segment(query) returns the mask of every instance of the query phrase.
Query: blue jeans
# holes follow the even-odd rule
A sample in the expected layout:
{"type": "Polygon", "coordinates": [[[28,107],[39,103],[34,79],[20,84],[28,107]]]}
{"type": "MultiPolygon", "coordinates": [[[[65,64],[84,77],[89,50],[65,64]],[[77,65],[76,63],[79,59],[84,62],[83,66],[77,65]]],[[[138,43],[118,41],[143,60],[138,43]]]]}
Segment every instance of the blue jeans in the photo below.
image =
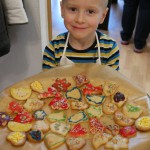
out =
{"type": "Polygon", "coordinates": [[[122,40],[127,41],[129,41],[132,36],[134,28],[135,30],[134,40],[135,48],[140,49],[141,49],[146,45],[146,41],[149,35],[150,31],[150,0],[124,0],[124,4],[122,20],[122,26],[123,30],[121,32],[121,36],[122,40]],[[137,13],[138,8],[139,8],[139,12],[137,13]],[[137,18],[137,24],[136,21],[136,16],[137,18]],[[136,28],[135,28],[135,24],[136,24],[136,28]],[[138,17],[137,15],[138,13],[138,17]]]}

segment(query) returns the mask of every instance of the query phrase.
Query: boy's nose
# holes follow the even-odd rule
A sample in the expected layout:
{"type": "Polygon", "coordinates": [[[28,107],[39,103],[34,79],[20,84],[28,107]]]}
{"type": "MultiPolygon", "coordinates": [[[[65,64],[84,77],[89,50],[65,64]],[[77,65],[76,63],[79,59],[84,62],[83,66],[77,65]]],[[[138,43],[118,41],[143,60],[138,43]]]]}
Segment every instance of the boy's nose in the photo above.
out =
{"type": "Polygon", "coordinates": [[[80,23],[84,23],[85,21],[85,13],[83,12],[78,12],[76,16],[76,22],[80,23]]]}

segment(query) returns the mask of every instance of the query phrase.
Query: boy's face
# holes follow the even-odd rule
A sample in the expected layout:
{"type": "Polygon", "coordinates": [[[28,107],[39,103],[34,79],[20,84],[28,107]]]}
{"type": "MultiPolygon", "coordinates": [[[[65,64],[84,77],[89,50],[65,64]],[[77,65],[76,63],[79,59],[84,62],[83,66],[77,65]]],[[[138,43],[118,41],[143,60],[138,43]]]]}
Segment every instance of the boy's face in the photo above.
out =
{"type": "Polygon", "coordinates": [[[96,33],[95,32],[99,24],[99,23],[103,23],[103,21],[107,13],[107,9],[105,8],[103,4],[103,0],[64,0],[61,4],[61,14],[64,19],[64,23],[69,32],[76,38],[78,39],[82,39],[87,37],[94,36],[92,35],[96,33]]]}

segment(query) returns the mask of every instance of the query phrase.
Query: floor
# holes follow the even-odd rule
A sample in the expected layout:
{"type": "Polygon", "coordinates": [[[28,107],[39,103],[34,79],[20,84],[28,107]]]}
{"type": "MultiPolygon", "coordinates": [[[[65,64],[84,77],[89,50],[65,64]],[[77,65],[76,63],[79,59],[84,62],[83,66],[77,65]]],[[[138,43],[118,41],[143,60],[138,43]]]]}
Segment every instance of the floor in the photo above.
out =
{"type": "MultiPolygon", "coordinates": [[[[147,41],[147,46],[142,54],[138,54],[134,52],[133,51],[133,47],[134,47],[132,39],[131,42],[128,46],[124,46],[120,44],[120,37],[121,23],[121,19],[123,7],[123,0],[118,0],[118,3],[116,4],[112,4],[111,6],[109,24],[108,31],[101,31],[104,33],[109,35],[116,40],[118,45],[119,45],[120,51],[120,56],[121,54],[120,61],[120,72],[126,77],[139,86],[143,89],[150,95],[150,72],[149,68],[150,64],[149,57],[150,59],[150,35],[149,38],[147,41]]],[[[67,30],[66,29],[63,24],[63,21],[61,17],[60,10],[60,5],[59,0],[57,2],[54,0],[52,0],[52,20],[53,24],[52,25],[53,31],[52,36],[54,37],[60,33],[61,33],[67,30]]]]}

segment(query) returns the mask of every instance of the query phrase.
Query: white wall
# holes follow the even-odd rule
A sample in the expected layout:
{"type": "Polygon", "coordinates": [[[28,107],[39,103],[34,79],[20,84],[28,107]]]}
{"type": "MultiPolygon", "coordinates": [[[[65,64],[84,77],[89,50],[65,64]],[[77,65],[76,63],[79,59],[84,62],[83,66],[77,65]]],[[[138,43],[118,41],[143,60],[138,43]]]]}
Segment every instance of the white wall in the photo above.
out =
{"type": "Polygon", "coordinates": [[[28,77],[38,73],[41,72],[42,68],[42,50],[44,46],[47,41],[46,29],[45,27],[46,23],[42,24],[42,27],[40,24],[40,16],[44,16],[45,12],[46,12],[45,7],[45,1],[47,0],[42,0],[44,4],[40,5],[39,2],[40,0],[39,1],[35,0],[24,0],[24,6],[29,20],[29,24],[19,25],[13,25],[8,27],[11,43],[11,47],[10,52],[6,55],[2,57],[0,57],[0,91],[1,91],[5,88],[11,85],[28,77]],[[41,9],[41,14],[40,12],[41,9]]]}
{"type": "Polygon", "coordinates": [[[41,24],[41,31],[42,45],[42,52],[43,52],[45,47],[48,43],[49,42],[48,39],[48,21],[47,17],[48,19],[47,14],[47,0],[39,0],[40,10],[40,16],[41,20],[40,18],[41,24]]]}

